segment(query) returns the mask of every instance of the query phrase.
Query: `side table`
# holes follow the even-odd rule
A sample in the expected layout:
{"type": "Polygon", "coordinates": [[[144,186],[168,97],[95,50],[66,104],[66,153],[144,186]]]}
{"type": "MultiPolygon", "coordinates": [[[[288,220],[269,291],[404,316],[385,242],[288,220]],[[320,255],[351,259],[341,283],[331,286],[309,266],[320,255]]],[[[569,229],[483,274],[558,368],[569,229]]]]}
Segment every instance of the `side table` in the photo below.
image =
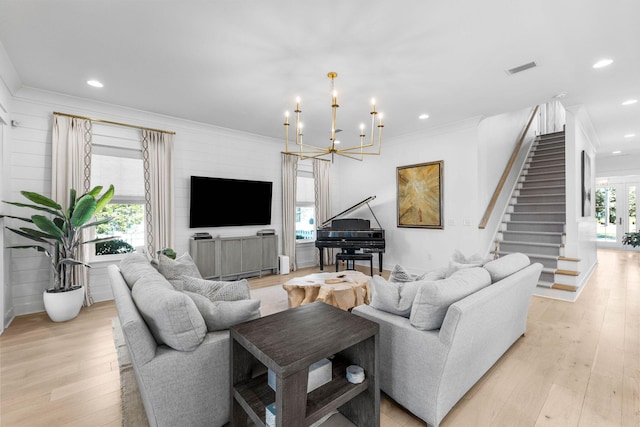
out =
{"type": "Polygon", "coordinates": [[[380,425],[380,394],[377,374],[378,366],[378,324],[321,302],[316,302],[236,325],[230,328],[231,338],[231,426],[246,426],[248,417],[257,426],[265,426],[265,408],[275,402],[276,414],[276,426],[308,426],[337,409],[348,419],[359,427],[376,427],[380,425]],[[307,394],[308,366],[326,357],[332,358],[333,380],[307,394]],[[353,364],[361,366],[365,372],[365,380],[357,385],[346,381],[346,367],[353,364]],[[261,364],[274,372],[276,379],[276,391],[269,387],[266,373],[253,378],[252,374],[261,364]]]}

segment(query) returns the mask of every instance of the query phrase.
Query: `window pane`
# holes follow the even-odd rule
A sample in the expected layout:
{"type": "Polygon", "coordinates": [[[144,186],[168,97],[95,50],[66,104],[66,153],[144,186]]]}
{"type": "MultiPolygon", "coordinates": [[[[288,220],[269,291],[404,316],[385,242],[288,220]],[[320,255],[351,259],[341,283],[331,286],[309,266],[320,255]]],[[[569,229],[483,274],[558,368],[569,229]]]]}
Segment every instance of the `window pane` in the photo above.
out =
{"type": "Polygon", "coordinates": [[[296,209],[296,240],[315,240],[315,207],[311,206],[297,206],[296,209]]]}
{"type": "Polygon", "coordinates": [[[119,236],[118,240],[96,244],[96,255],[102,255],[132,252],[136,246],[144,246],[144,204],[140,203],[120,204],[122,203],[110,203],[105,207],[103,211],[96,215],[96,220],[112,217],[111,221],[96,227],[96,237],[99,238],[113,236],[119,236]]]}

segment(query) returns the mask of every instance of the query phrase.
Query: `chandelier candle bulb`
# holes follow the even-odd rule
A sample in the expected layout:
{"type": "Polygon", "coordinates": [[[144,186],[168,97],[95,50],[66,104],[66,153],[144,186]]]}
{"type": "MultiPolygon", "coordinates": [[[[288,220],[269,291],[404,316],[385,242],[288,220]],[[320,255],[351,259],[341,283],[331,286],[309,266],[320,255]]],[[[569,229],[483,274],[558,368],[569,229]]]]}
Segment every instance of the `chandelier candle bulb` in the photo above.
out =
{"type": "MultiPolygon", "coordinates": [[[[335,72],[328,72],[327,77],[331,80],[330,87],[332,116],[331,125],[330,143],[328,147],[322,147],[310,144],[304,144],[302,141],[302,123],[300,123],[300,97],[296,98],[295,122],[296,128],[296,144],[299,148],[298,152],[289,151],[288,146],[288,114],[285,115],[285,132],[286,154],[290,154],[298,156],[302,159],[309,158],[319,158],[330,155],[332,163],[336,154],[356,160],[363,160],[364,155],[380,155],[380,144],[382,132],[382,122],[380,117],[378,125],[378,140],[376,143],[375,128],[375,117],[378,113],[376,111],[375,98],[371,98],[372,109],[370,113],[372,121],[371,143],[365,143],[365,128],[364,124],[360,124],[360,142],[355,145],[339,148],[340,141],[336,140],[336,134],[341,131],[337,125],[337,110],[339,107],[337,100],[337,91],[334,86],[335,80],[339,75],[335,72]]],[[[316,135],[312,135],[312,139],[316,139],[316,135]]]]}

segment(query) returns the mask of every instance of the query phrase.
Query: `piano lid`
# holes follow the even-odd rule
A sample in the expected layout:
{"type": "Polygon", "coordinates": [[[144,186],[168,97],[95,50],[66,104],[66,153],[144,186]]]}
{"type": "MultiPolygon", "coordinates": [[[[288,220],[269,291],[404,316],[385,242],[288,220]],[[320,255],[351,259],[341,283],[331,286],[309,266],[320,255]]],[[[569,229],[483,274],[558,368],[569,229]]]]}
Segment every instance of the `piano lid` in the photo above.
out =
{"type": "Polygon", "coordinates": [[[376,196],[371,196],[357,203],[349,208],[345,210],[325,221],[321,224],[321,228],[327,227],[332,221],[337,218],[347,214],[357,209],[365,204],[367,204],[380,228],[382,228],[379,223],[372,210],[368,203],[376,198],[376,196]]]}

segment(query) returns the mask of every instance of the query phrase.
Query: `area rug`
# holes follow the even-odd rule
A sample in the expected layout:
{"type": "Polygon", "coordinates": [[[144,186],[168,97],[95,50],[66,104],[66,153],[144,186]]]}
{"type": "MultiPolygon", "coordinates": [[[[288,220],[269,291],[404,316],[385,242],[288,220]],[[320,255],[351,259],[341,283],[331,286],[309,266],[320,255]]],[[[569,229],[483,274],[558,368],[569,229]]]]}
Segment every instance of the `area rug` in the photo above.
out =
{"type": "Polygon", "coordinates": [[[116,349],[118,361],[120,377],[120,385],[122,409],[122,427],[144,427],[149,425],[138,388],[130,358],[130,354],[125,342],[120,323],[117,317],[112,320],[112,326],[114,337],[114,344],[116,349]]]}
{"type": "MultiPolygon", "coordinates": [[[[148,426],[148,422],[141,399],[130,358],[130,354],[126,346],[119,320],[117,317],[112,320],[112,326],[114,338],[114,343],[117,353],[119,367],[121,390],[122,414],[122,427],[143,427],[148,426]]],[[[276,285],[257,289],[250,291],[252,298],[261,300],[261,315],[264,316],[288,309],[288,299],[286,291],[280,285],[276,285]]]]}

